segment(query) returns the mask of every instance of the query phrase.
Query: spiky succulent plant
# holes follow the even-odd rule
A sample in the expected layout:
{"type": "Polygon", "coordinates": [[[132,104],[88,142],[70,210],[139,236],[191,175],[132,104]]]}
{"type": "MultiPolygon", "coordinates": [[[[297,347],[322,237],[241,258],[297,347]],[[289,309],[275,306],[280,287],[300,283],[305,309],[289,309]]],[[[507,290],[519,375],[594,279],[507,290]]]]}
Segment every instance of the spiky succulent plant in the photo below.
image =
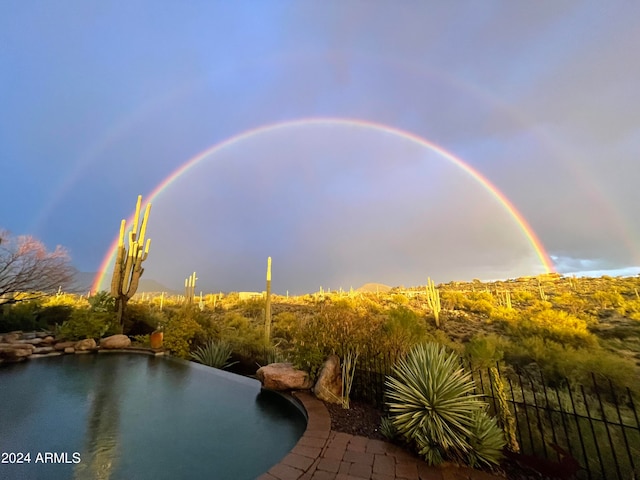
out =
{"type": "Polygon", "coordinates": [[[416,345],[408,355],[394,366],[394,376],[386,379],[386,393],[390,416],[399,433],[415,445],[419,452],[429,464],[438,464],[445,458],[465,458],[474,447],[470,442],[474,435],[475,416],[477,411],[482,411],[486,404],[478,399],[479,395],[473,394],[474,384],[471,376],[462,369],[458,356],[454,353],[448,353],[443,346],[433,343],[416,345]]]}
{"type": "Polygon", "coordinates": [[[472,467],[498,465],[502,456],[502,450],[506,443],[502,429],[498,426],[496,419],[489,416],[484,408],[475,412],[473,416],[472,430],[472,434],[469,440],[471,448],[468,454],[468,462],[472,467]]]}
{"type": "Polygon", "coordinates": [[[211,367],[222,369],[229,367],[238,362],[229,363],[228,360],[230,359],[232,352],[232,347],[228,343],[220,341],[211,340],[203,346],[197,348],[196,351],[191,353],[191,357],[198,362],[211,367]]]}

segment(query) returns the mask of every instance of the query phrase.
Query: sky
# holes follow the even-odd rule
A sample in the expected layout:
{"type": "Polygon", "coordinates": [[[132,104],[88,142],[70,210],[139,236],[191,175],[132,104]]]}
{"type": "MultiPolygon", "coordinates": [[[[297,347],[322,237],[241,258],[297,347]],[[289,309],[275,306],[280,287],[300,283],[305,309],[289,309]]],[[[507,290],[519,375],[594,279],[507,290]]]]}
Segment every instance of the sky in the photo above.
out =
{"type": "Polygon", "coordinates": [[[557,273],[640,273],[640,163],[640,38],[638,2],[562,1],[405,2],[352,0],[232,2],[182,2],[135,0],[130,2],[42,1],[6,0],[0,3],[0,228],[37,237],[51,249],[63,245],[80,271],[97,272],[107,261],[122,218],[130,218],[138,195],[152,202],[148,234],[152,244],[143,276],[178,290],[193,271],[197,271],[197,291],[263,291],[267,256],[273,257],[273,290],[282,294],[355,287],[367,282],[409,286],[456,280],[513,278],[547,271],[542,258],[548,255],[557,273]]]}

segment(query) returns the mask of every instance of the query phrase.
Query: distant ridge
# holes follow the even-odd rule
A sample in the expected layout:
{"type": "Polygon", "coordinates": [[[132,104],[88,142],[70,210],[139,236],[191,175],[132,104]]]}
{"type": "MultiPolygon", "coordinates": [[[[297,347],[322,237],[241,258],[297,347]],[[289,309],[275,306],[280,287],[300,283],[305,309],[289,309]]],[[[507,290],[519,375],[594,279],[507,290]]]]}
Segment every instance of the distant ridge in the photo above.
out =
{"type": "Polygon", "coordinates": [[[375,292],[385,293],[393,289],[390,286],[378,283],[366,283],[356,289],[357,292],[368,293],[377,293],[375,292]]]}
{"type": "MultiPolygon", "coordinates": [[[[69,293],[86,294],[92,289],[94,280],[98,274],[98,272],[84,272],[76,271],[72,283],[66,286],[63,286],[63,290],[69,293]]],[[[138,288],[136,293],[165,292],[169,294],[178,294],[179,292],[169,288],[153,279],[149,279],[141,278],[139,284],[138,288]]],[[[106,289],[108,292],[108,283],[106,289]]],[[[92,292],[93,294],[97,292],[92,292]]]]}
{"type": "MultiPolygon", "coordinates": [[[[141,278],[139,284],[137,292],[138,293],[165,292],[169,294],[179,294],[180,292],[170,289],[164,285],[158,282],[153,279],[147,279],[141,278]]],[[[181,293],[184,294],[184,292],[181,293]]]]}

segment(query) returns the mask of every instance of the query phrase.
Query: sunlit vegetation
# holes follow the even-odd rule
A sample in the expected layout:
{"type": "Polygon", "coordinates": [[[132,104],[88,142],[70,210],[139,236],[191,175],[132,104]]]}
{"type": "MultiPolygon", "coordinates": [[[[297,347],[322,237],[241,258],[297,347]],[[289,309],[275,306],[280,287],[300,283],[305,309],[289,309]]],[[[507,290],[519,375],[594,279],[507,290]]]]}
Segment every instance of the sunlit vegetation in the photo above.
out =
{"type": "MultiPolygon", "coordinates": [[[[129,303],[124,321],[124,333],[142,338],[157,329],[164,331],[164,346],[174,355],[187,359],[199,348],[213,341],[230,345],[235,359],[246,357],[245,365],[263,364],[271,358],[286,359],[315,374],[327,354],[357,351],[362,355],[381,353],[398,360],[416,344],[434,341],[460,353],[471,345],[478,351],[477,337],[484,338],[485,357],[496,349],[501,353],[493,360],[517,368],[536,363],[550,382],[562,377],[584,382],[591,373],[610,379],[615,384],[640,392],[640,277],[616,278],[604,277],[593,279],[567,278],[553,274],[496,282],[453,282],[437,286],[441,309],[436,322],[427,287],[395,288],[387,292],[325,291],[299,296],[272,295],[272,318],[270,340],[265,339],[265,298],[241,299],[238,293],[210,293],[187,303],[183,296],[144,293],[135,295],[129,303]]],[[[90,297],[60,293],[1,307],[0,331],[49,329],[68,339],[97,338],[118,330],[114,299],[104,291],[90,297]]]]}

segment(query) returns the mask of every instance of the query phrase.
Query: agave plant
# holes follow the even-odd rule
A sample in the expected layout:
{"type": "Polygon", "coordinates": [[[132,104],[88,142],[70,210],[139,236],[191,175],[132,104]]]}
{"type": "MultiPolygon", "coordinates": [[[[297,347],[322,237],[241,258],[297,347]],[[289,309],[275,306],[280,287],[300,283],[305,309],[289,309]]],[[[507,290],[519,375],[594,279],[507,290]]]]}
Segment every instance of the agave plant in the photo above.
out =
{"type": "Polygon", "coordinates": [[[471,448],[468,455],[468,462],[472,467],[498,465],[502,455],[502,450],[506,443],[503,431],[498,425],[495,418],[490,417],[484,408],[475,412],[473,416],[472,431],[470,442],[471,448]]]}
{"type": "Polygon", "coordinates": [[[392,420],[388,417],[384,416],[381,419],[379,430],[382,435],[389,440],[395,439],[397,435],[397,431],[395,425],[392,420]]]}
{"type": "Polygon", "coordinates": [[[205,345],[197,348],[195,352],[191,352],[191,357],[198,362],[211,367],[222,369],[227,368],[238,362],[228,362],[231,356],[232,350],[231,345],[226,342],[221,341],[209,340],[205,345]]]}
{"type": "Polygon", "coordinates": [[[399,361],[394,367],[395,377],[387,377],[385,384],[389,413],[399,433],[416,446],[420,454],[431,464],[438,464],[446,457],[464,457],[472,448],[469,439],[473,437],[474,414],[485,405],[474,393],[474,384],[471,376],[462,369],[459,359],[455,353],[447,353],[444,347],[434,343],[419,344],[411,350],[405,359],[399,361]]]}

